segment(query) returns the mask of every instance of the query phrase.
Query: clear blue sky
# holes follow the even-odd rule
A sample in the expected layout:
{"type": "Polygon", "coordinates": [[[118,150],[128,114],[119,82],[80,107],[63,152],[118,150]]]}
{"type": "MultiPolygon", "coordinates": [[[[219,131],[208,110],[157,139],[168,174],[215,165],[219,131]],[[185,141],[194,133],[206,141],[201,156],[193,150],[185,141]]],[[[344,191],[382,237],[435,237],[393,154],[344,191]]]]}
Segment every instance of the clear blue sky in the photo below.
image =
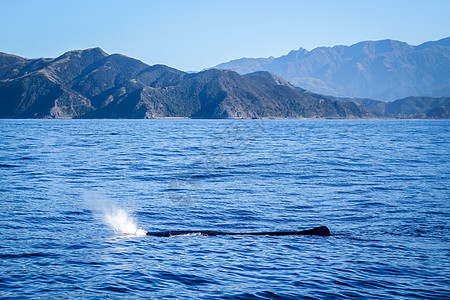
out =
{"type": "Polygon", "coordinates": [[[141,60],[149,64],[161,63],[186,71],[197,71],[233,59],[244,57],[260,57],[279,56],[302,47],[309,50],[321,46],[350,45],[362,40],[397,39],[413,45],[450,36],[450,0],[306,0],[221,0],[130,0],[126,1],[106,0],[80,0],[74,1],[52,0],[0,0],[0,51],[30,58],[45,57],[56,57],[69,50],[99,47],[109,53],[121,53],[141,60]]]}

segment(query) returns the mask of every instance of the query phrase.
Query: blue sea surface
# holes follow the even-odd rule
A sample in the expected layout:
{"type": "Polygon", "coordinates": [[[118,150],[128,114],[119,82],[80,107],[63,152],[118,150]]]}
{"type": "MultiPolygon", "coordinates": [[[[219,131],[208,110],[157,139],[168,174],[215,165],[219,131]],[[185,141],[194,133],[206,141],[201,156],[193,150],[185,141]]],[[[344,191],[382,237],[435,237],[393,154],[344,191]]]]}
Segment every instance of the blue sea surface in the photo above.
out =
{"type": "Polygon", "coordinates": [[[450,293],[450,120],[0,120],[0,299],[103,299],[108,298],[195,299],[446,299],[450,293]],[[201,236],[155,237],[125,234],[121,228],[133,227],[149,231],[180,230],[214,230],[238,232],[302,230],[327,225],[334,235],[330,237],[304,236],[201,236]]]}

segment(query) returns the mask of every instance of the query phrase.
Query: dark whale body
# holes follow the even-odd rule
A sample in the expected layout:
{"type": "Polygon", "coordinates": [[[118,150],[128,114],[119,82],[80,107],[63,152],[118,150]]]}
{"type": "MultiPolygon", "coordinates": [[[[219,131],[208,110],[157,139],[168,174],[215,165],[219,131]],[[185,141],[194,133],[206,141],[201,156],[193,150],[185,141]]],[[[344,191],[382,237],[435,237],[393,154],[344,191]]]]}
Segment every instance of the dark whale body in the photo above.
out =
{"type": "Polygon", "coordinates": [[[204,230],[190,231],[176,231],[154,232],[147,232],[147,235],[161,237],[181,236],[194,235],[208,236],[231,235],[237,236],[246,235],[250,235],[257,236],[261,235],[268,236],[275,236],[298,235],[305,235],[326,236],[330,236],[332,235],[329,229],[325,226],[321,226],[312,229],[300,231],[289,231],[267,232],[240,233],[236,233],[217,231],[204,230]]]}

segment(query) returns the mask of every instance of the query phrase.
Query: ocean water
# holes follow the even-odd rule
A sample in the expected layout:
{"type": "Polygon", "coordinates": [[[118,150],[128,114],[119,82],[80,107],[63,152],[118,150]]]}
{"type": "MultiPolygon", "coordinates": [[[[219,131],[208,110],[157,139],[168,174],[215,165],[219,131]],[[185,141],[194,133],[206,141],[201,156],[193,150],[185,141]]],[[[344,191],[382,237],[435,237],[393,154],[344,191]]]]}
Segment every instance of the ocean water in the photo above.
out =
{"type": "Polygon", "coordinates": [[[195,299],[446,299],[450,293],[450,121],[420,120],[0,120],[0,299],[103,299],[108,298],[195,299]],[[215,230],[239,232],[307,229],[322,225],[328,226],[334,235],[330,237],[304,236],[187,236],[166,238],[145,236],[145,231],[182,230],[215,230]]]}

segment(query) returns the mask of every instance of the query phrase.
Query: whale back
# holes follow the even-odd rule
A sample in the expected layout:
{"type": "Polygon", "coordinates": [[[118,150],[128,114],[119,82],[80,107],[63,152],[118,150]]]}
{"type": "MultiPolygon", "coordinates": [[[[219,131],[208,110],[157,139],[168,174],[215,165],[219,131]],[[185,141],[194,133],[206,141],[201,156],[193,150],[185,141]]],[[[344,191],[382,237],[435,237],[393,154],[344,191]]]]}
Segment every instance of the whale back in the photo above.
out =
{"type": "Polygon", "coordinates": [[[239,233],[226,232],[218,231],[205,230],[191,231],[175,231],[153,232],[147,232],[147,235],[160,237],[183,236],[207,236],[230,235],[244,235],[265,236],[275,236],[298,235],[303,235],[326,236],[330,236],[332,235],[328,227],[324,226],[320,226],[312,229],[300,231],[287,231],[265,232],[239,233]]]}

